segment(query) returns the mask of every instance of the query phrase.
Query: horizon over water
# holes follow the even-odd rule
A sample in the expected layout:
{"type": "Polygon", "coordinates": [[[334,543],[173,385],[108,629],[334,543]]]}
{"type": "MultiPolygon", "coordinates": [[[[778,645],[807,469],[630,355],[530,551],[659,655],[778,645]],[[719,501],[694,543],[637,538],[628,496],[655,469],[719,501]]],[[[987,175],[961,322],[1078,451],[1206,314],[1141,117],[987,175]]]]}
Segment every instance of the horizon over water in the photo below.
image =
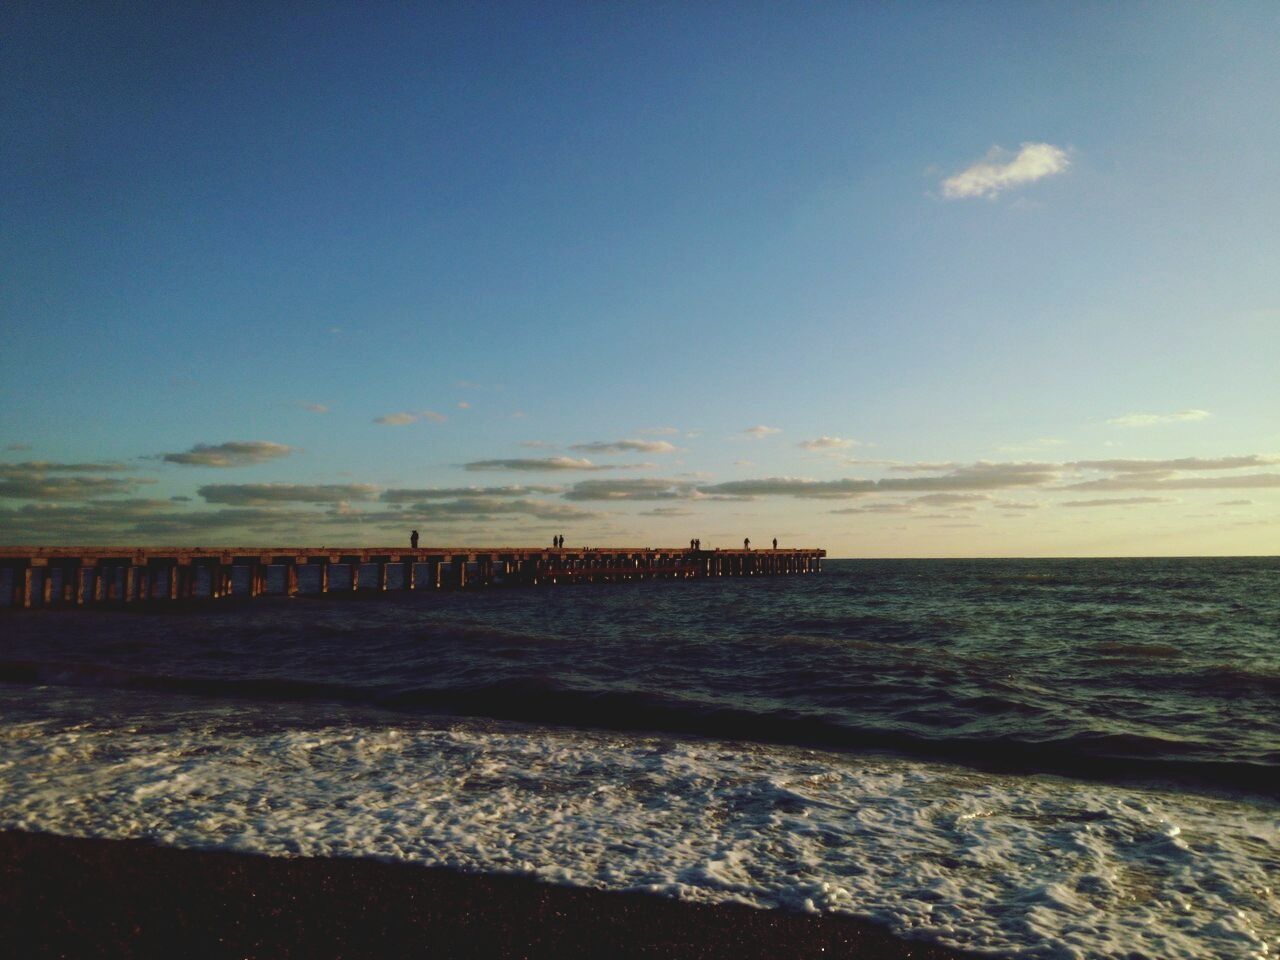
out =
{"type": "Polygon", "coordinates": [[[370,856],[701,900],[872,917],[899,933],[967,949],[1021,957],[1268,957],[1280,950],[1280,557],[1103,559],[827,560],[822,575],[411,593],[351,601],[272,597],[192,608],[0,613],[0,828],[156,840],[165,844],[319,856],[370,856]]]}

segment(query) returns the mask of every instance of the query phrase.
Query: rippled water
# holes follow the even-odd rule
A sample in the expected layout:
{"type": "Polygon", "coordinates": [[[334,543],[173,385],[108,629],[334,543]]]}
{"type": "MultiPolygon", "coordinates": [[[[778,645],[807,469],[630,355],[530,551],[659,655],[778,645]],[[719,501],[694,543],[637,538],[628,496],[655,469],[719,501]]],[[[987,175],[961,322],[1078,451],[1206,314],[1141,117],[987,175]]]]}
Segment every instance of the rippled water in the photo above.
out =
{"type": "Polygon", "coordinates": [[[389,595],[348,600],[266,599],[179,611],[35,612],[1,617],[0,822],[13,826],[266,850],[387,856],[487,870],[516,870],[567,882],[875,916],[902,931],[965,946],[1033,956],[1264,956],[1280,947],[1275,890],[1280,744],[1280,560],[1154,560],[830,562],[821,576],[389,595]]]}

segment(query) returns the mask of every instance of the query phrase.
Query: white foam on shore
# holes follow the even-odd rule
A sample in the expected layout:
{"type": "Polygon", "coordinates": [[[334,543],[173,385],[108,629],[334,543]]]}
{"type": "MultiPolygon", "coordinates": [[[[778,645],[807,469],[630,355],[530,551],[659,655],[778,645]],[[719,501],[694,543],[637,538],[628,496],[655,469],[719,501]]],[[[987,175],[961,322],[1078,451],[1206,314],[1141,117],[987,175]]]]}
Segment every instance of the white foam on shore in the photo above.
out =
{"type": "Polygon", "coordinates": [[[998,776],[938,764],[751,745],[469,723],[289,723],[256,706],[157,711],[124,726],[101,721],[73,694],[44,690],[45,720],[0,721],[0,827],[84,836],[143,837],[180,847],[218,847],[280,855],[371,856],[485,872],[513,872],[585,887],[645,890],[687,899],[860,915],[883,921],[899,933],[962,947],[1032,957],[1273,957],[1280,948],[1278,805],[1078,782],[1060,778],[998,776]]]}

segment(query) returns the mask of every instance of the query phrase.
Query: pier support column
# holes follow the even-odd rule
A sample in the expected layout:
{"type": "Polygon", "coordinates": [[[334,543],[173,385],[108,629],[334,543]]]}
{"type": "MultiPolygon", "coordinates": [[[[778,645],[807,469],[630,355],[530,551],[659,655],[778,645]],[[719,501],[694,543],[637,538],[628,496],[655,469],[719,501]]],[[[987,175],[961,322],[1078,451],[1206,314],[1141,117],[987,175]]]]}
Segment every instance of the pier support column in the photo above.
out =
{"type": "Polygon", "coordinates": [[[467,585],[467,567],[468,563],[466,557],[457,557],[454,561],[456,568],[456,585],[458,589],[464,589],[467,585]]]}
{"type": "Polygon", "coordinates": [[[296,562],[291,562],[286,565],[285,572],[285,596],[290,597],[297,596],[299,592],[298,571],[296,562]]]}
{"type": "Polygon", "coordinates": [[[14,579],[19,582],[18,588],[15,592],[15,604],[25,609],[30,608],[32,604],[33,576],[33,568],[28,565],[24,567],[14,579]]]}
{"type": "Polygon", "coordinates": [[[414,561],[410,560],[402,563],[402,589],[408,591],[412,591],[416,589],[416,566],[414,561]]]}
{"type": "Polygon", "coordinates": [[[322,562],[320,566],[319,587],[319,593],[326,596],[329,591],[329,562],[322,562]]]}
{"type": "Polygon", "coordinates": [[[384,592],[388,590],[389,582],[389,577],[390,561],[378,562],[378,587],[379,591],[384,592]]]}
{"type": "Polygon", "coordinates": [[[125,568],[123,590],[123,598],[124,602],[132,602],[136,588],[137,578],[136,568],[131,565],[125,568]]]}
{"type": "Polygon", "coordinates": [[[356,593],[359,589],[361,564],[358,562],[349,563],[351,585],[350,589],[352,593],[356,593]]]}

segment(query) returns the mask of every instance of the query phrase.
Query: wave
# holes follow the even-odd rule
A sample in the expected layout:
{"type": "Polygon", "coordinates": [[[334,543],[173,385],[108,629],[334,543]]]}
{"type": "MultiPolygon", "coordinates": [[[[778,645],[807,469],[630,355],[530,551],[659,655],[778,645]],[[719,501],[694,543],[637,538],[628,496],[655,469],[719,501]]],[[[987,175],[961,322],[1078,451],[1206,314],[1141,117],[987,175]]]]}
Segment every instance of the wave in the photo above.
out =
{"type": "Polygon", "coordinates": [[[638,685],[628,689],[548,675],[412,686],[340,683],[276,677],[173,676],[84,664],[0,660],[0,682],[145,691],[209,698],[281,703],[329,703],[404,713],[491,719],[570,728],[662,733],[726,740],[848,751],[880,751],[1010,773],[1043,772],[1094,780],[1157,781],[1197,788],[1224,788],[1280,797],[1280,750],[1224,759],[1214,745],[1179,737],[1067,727],[1051,732],[1046,728],[1025,728],[1021,735],[1008,732],[1008,725],[985,723],[985,718],[1034,713],[1036,709],[1011,697],[991,693],[905,708],[877,723],[836,710],[800,707],[779,697],[661,692],[638,685]]]}

